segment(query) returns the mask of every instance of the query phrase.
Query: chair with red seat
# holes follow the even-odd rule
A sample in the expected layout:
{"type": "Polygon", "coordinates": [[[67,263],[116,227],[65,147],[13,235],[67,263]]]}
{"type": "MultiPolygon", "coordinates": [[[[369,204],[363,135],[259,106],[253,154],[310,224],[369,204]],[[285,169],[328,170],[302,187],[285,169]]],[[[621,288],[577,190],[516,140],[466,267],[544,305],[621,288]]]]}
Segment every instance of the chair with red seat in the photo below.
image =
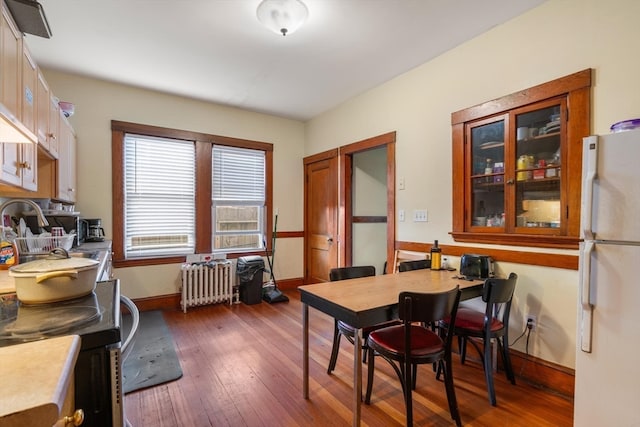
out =
{"type": "MultiPolygon", "coordinates": [[[[482,300],[486,303],[485,311],[480,311],[467,307],[461,307],[456,318],[454,332],[459,337],[461,362],[464,363],[466,356],[466,343],[470,342],[478,352],[482,360],[487,386],[490,404],[496,407],[496,399],[493,378],[493,369],[491,345],[491,339],[495,339],[502,359],[506,376],[509,381],[515,385],[515,378],[509,353],[508,330],[511,305],[518,276],[512,272],[507,279],[490,278],[485,281],[482,293],[482,300]],[[483,350],[478,345],[475,339],[481,339],[483,344],[483,350]]],[[[441,325],[447,326],[447,321],[442,321],[441,325]]]]}
{"type": "MultiPolygon", "coordinates": [[[[355,329],[351,326],[342,321],[334,320],[334,332],[331,356],[327,372],[329,375],[334,370],[336,365],[340,342],[340,338],[343,334],[347,340],[353,344],[355,339],[355,329]]],[[[374,266],[353,266],[349,267],[334,268],[330,270],[329,278],[331,282],[370,276],[375,276],[376,271],[374,266]]],[[[377,328],[383,327],[398,323],[398,320],[367,327],[362,329],[363,341],[363,361],[366,361],[366,341],[369,333],[377,328]]]]}
{"type": "Polygon", "coordinates": [[[368,380],[365,403],[370,404],[374,371],[375,355],[381,356],[393,367],[401,383],[405,401],[407,426],[413,426],[412,391],[416,385],[416,366],[420,364],[430,364],[437,363],[444,372],[444,379],[448,403],[452,419],[460,426],[461,422],[455,394],[451,362],[451,346],[453,331],[452,327],[440,328],[439,333],[421,325],[432,324],[447,317],[454,322],[461,293],[458,286],[450,291],[434,293],[401,292],[399,296],[399,314],[402,324],[388,327],[371,332],[367,341],[369,362],[368,363],[368,380]]]}

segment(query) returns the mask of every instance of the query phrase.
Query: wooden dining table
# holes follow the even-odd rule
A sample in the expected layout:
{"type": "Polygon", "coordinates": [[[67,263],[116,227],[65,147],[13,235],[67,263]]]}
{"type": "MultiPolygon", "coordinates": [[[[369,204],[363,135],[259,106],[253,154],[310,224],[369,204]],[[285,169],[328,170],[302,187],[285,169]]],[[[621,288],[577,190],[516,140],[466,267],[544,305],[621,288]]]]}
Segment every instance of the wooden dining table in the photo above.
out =
{"type": "Polygon", "coordinates": [[[457,276],[455,271],[437,270],[426,270],[422,269],[393,274],[380,275],[332,282],[304,285],[298,288],[301,293],[303,329],[303,397],[309,400],[309,306],[346,323],[354,327],[357,338],[354,347],[353,400],[353,426],[359,426],[361,417],[362,375],[362,328],[389,320],[395,306],[397,307],[399,295],[401,291],[422,292],[441,292],[460,286],[462,300],[473,298],[481,295],[483,280],[471,281],[457,276]]]}

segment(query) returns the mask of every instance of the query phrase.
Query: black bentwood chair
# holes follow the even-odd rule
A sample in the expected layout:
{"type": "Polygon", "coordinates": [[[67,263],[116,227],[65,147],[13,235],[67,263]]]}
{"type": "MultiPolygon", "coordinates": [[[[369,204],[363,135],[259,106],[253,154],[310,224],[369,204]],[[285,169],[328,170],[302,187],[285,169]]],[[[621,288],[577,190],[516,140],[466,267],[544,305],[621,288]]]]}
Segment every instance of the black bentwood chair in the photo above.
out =
{"type": "Polygon", "coordinates": [[[401,382],[406,408],[406,426],[413,426],[412,401],[412,392],[416,385],[416,368],[418,364],[430,364],[437,363],[444,372],[445,387],[451,416],[457,426],[461,426],[461,422],[455,394],[451,362],[451,346],[453,334],[453,328],[440,328],[439,334],[421,324],[432,324],[445,318],[455,320],[461,293],[458,286],[450,291],[434,293],[401,292],[399,298],[399,314],[403,324],[388,327],[371,332],[368,339],[368,380],[365,403],[369,404],[372,390],[375,355],[379,355],[391,364],[401,382]]]}
{"type": "MultiPolygon", "coordinates": [[[[353,344],[355,339],[355,329],[350,325],[338,320],[334,320],[334,332],[331,356],[327,372],[329,375],[334,370],[336,365],[340,342],[340,338],[343,334],[347,340],[353,344]]],[[[335,268],[330,270],[329,278],[331,282],[362,277],[375,276],[375,266],[352,266],[350,267],[335,268]]],[[[370,332],[378,328],[387,326],[398,323],[398,321],[392,321],[368,327],[362,329],[363,341],[363,361],[366,361],[366,341],[370,332]]]]}
{"type": "MultiPolygon", "coordinates": [[[[480,311],[465,307],[459,309],[455,322],[448,321],[455,324],[454,333],[459,337],[461,362],[464,363],[466,355],[466,342],[470,342],[478,352],[482,360],[485,374],[489,400],[492,406],[496,406],[496,399],[493,378],[493,369],[491,345],[491,339],[495,339],[498,346],[498,351],[501,355],[507,379],[515,386],[515,378],[509,353],[508,330],[511,304],[518,276],[512,272],[507,279],[490,278],[486,280],[483,286],[482,299],[486,304],[485,311],[480,311]],[[483,344],[483,350],[478,345],[475,339],[481,339],[483,344]]],[[[448,326],[446,320],[439,325],[448,326]]]]}
{"type": "Polygon", "coordinates": [[[420,260],[409,261],[401,262],[398,266],[399,272],[411,271],[421,269],[431,269],[431,260],[422,259],[420,260]]]}

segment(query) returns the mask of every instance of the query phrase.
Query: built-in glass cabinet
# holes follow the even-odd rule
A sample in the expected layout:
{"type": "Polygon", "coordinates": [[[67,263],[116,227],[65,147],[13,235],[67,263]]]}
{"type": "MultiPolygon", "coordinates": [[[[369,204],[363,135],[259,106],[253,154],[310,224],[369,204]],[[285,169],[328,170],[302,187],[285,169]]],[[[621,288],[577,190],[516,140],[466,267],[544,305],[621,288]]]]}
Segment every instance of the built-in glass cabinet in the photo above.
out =
{"type": "Polygon", "coordinates": [[[452,234],[455,240],[530,246],[561,247],[577,247],[578,239],[582,137],[589,135],[589,109],[590,69],[543,85],[452,114],[454,154],[453,170],[454,192],[454,227],[452,234]]]}

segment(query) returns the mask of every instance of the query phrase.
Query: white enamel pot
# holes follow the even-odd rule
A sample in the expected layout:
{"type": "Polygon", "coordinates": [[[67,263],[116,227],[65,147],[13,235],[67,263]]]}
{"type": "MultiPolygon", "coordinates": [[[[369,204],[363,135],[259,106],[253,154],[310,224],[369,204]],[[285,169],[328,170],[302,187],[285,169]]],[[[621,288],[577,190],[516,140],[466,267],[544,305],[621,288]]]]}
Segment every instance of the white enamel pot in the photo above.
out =
{"type": "Polygon", "coordinates": [[[49,257],[14,266],[9,269],[9,275],[14,277],[17,297],[20,301],[26,304],[41,304],[68,300],[90,294],[95,288],[99,262],[93,259],[78,257],[70,257],[64,249],[56,248],[51,252],[49,257]]]}

